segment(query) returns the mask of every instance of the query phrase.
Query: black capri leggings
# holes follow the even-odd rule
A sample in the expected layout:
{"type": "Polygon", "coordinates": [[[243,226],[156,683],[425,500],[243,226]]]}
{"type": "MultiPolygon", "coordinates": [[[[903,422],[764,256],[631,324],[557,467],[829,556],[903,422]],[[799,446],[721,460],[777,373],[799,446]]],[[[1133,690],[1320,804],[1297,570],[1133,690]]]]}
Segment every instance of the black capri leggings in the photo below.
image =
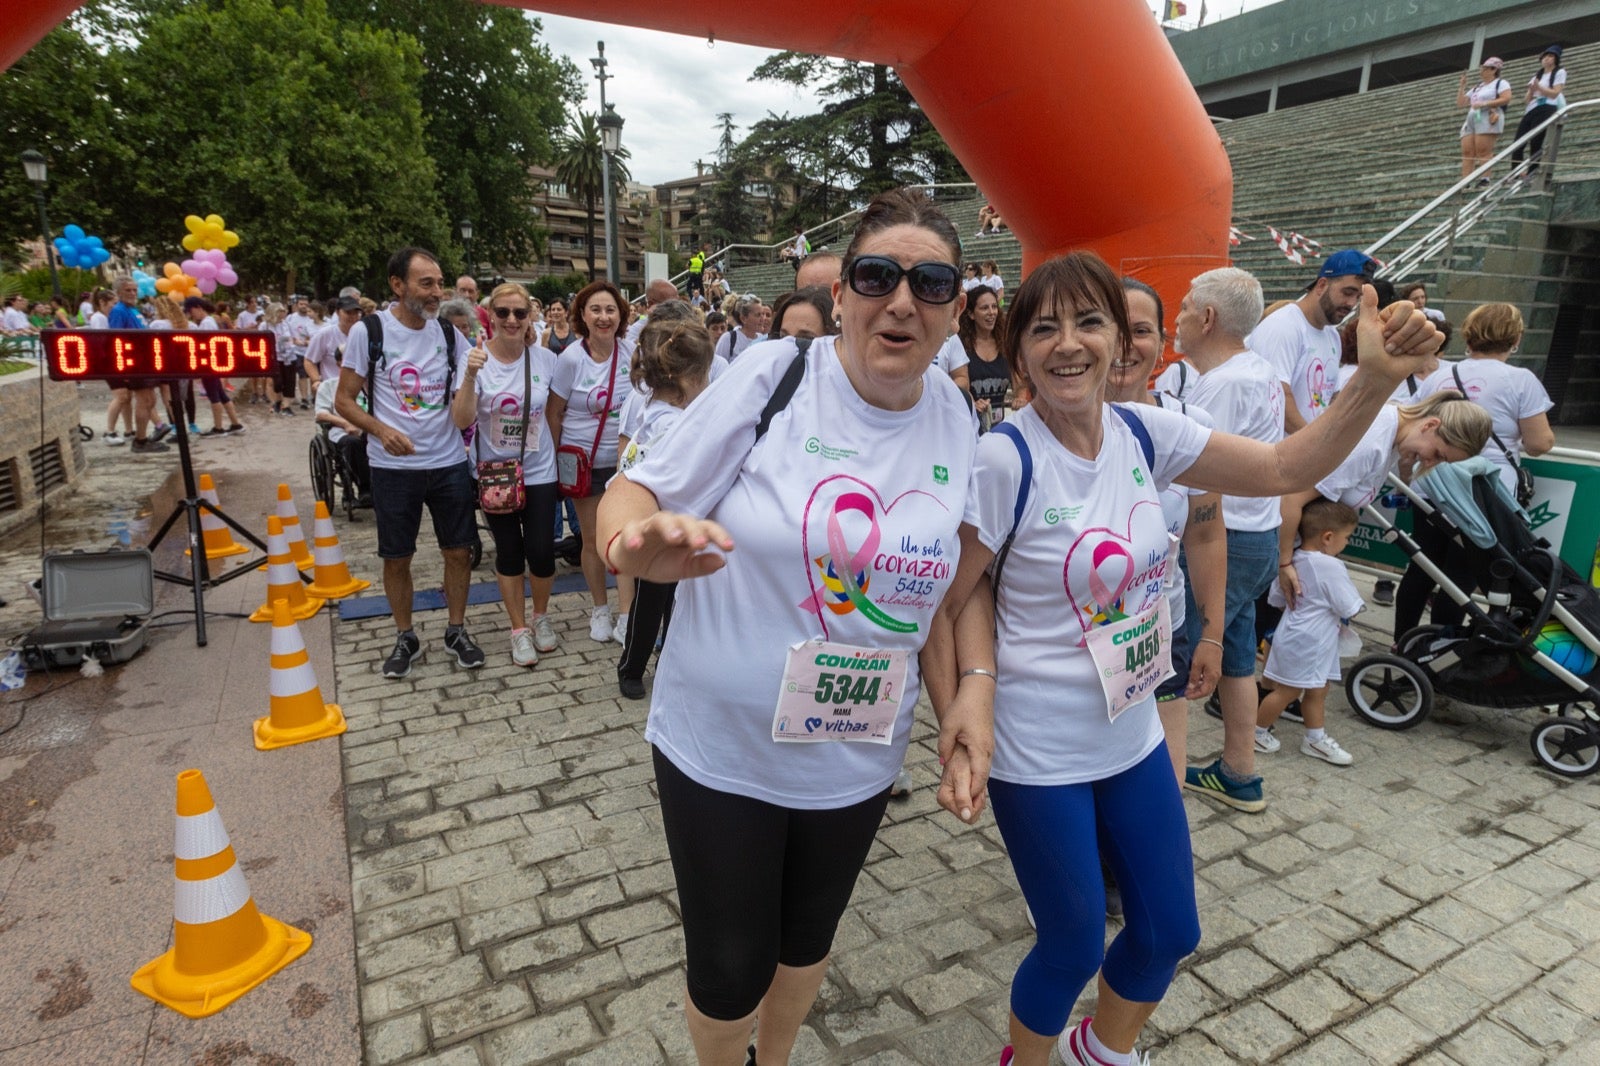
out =
{"type": "Polygon", "coordinates": [[[686,945],[688,994],[696,1009],[714,1020],[735,1021],[752,1015],[769,988],[779,964],[798,969],[826,959],[839,923],[889,800],[887,791],[848,807],[825,810],[790,809],[700,785],[676,768],[659,749],[653,749],[658,794],[678,891],[686,945]]]}
{"type": "Polygon", "coordinates": [[[496,553],[496,574],[507,577],[521,577],[526,571],[539,578],[549,578],[556,572],[553,530],[558,501],[557,484],[552,483],[525,486],[525,505],[521,511],[509,514],[485,514],[494,542],[496,553]]]}
{"type": "Polygon", "coordinates": [[[275,369],[275,373],[270,379],[278,392],[281,399],[293,399],[296,393],[297,385],[296,363],[289,363],[279,362],[275,369]]]}

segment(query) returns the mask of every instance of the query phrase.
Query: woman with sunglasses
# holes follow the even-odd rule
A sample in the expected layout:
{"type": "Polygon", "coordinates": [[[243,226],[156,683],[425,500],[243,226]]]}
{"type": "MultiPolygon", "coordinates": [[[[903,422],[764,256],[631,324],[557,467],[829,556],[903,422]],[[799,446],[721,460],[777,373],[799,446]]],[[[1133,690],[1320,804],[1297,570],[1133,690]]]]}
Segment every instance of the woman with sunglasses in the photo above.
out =
{"type": "Polygon", "coordinates": [[[569,320],[566,300],[558,298],[551,301],[546,310],[546,326],[540,344],[558,355],[579,338],[577,334],[572,328],[569,320]]]}
{"type": "Polygon", "coordinates": [[[597,547],[596,518],[600,495],[616,472],[621,411],[631,391],[630,370],[634,346],[621,336],[626,305],[617,287],[607,280],[588,284],[573,298],[574,327],[581,339],[559,355],[547,411],[552,432],[559,445],[580,448],[587,457],[590,474],[587,495],[574,498],[582,541],[581,568],[592,602],[590,638],[600,643],[625,642],[626,618],[615,619],[608,602],[605,568],[597,547]]]}
{"type": "Polygon", "coordinates": [[[545,416],[558,357],[533,343],[530,302],[526,289],[518,283],[503,283],[491,292],[492,338],[469,351],[458,369],[451,415],[458,430],[477,425],[470,450],[474,462],[521,459],[525,498],[522,510],[507,514],[484,513],[495,543],[497,581],[510,624],[511,657],[516,666],[536,666],[540,654],[555,651],[558,641],[547,614],[555,563],[553,528],[557,506],[555,444],[545,416]],[[533,611],[531,627],[525,612],[524,575],[531,578],[533,611]]]}
{"type": "MultiPolygon", "coordinates": [[[[978,442],[976,473],[949,605],[959,604],[993,570],[994,597],[973,596],[971,616],[993,602],[998,622],[980,668],[998,673],[994,702],[995,754],[989,788],[998,825],[1039,934],[1012,983],[1010,1036],[1001,1065],[1044,1066],[1085,983],[1100,972],[1097,1014],[1064,1034],[1059,1051],[1065,1063],[1122,1066],[1136,1062],[1135,1040],[1199,935],[1187,821],[1156,709],[1155,692],[1171,673],[1167,571],[1176,555],[1159,496],[1174,483],[1234,495],[1278,495],[1308,487],[1354,447],[1399,380],[1439,344],[1438,332],[1406,303],[1379,312],[1370,286],[1361,305],[1360,370],[1338,402],[1307,428],[1274,445],[1212,431],[1181,413],[1146,403],[1107,405],[1102,399],[1115,366],[1132,361],[1129,310],[1121,281],[1099,257],[1081,251],[1043,263],[1023,282],[1007,312],[1002,348],[1033,392],[1032,402],[978,442]],[[1125,925],[1106,949],[1102,856],[1114,874],[1124,905],[1125,925]]],[[[927,671],[945,673],[943,646],[930,643],[927,671]]]]}
{"type": "MultiPolygon", "coordinates": [[[[678,582],[672,634],[658,663],[646,736],[652,744],[664,826],[680,898],[688,969],[687,1023],[701,1066],[784,1063],[823,980],[835,930],[867,854],[907,747],[920,686],[918,661],[956,561],[954,536],[965,507],[975,439],[973,418],[959,390],[931,364],[961,306],[957,235],[948,220],[920,194],[893,191],[874,198],[861,217],[833,290],[842,332],[815,337],[801,356],[793,339],[753,344],[718,378],[640,464],[614,480],[602,505],[600,536],[607,565],[654,582],[678,582]],[[759,1019],[757,1041],[746,1060],[746,1041],[759,1019]]],[[[927,681],[941,720],[942,804],[970,823],[982,807],[987,758],[989,676],[958,677],[951,670],[927,681]]]]}

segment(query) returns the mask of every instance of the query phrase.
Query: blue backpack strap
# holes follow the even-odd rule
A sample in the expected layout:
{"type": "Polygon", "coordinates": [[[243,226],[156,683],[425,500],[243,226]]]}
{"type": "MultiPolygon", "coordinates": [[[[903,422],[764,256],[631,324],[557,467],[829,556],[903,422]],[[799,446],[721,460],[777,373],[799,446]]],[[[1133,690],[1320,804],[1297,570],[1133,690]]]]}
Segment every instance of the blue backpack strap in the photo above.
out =
{"type": "Polygon", "coordinates": [[[1021,463],[1021,478],[1014,510],[1012,527],[996,555],[992,568],[992,583],[997,595],[1003,570],[1025,510],[1031,491],[1033,476],[1033,463],[1030,450],[1021,432],[1012,422],[1002,422],[991,429],[991,433],[998,433],[1011,439],[1018,451],[1021,463]]]}
{"type": "Polygon", "coordinates": [[[1112,403],[1110,408],[1125,422],[1140,446],[1152,476],[1154,476],[1155,452],[1153,441],[1142,420],[1122,405],[1112,403]]]}

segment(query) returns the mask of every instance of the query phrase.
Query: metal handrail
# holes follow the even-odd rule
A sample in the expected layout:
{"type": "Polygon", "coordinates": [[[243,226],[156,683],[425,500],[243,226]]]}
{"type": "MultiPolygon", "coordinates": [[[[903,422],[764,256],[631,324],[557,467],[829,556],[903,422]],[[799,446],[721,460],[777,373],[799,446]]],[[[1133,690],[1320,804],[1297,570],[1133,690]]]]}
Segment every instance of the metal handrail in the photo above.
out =
{"type": "MultiPolygon", "coordinates": [[[[731,244],[718,249],[705,257],[705,265],[713,265],[720,257],[725,265],[721,269],[727,269],[727,255],[734,251],[775,252],[792,243],[795,238],[791,237],[767,245],[740,243],[731,244]]],[[[802,231],[807,237],[859,215],[864,208],[855,207],[802,231]]],[[[909,189],[926,191],[940,189],[970,188],[976,191],[977,185],[971,181],[951,183],[931,183],[905,186],[909,189]]],[[[685,270],[666,279],[677,285],[687,278],[689,272],[685,270]]],[[[644,299],[642,294],[631,302],[638,303],[644,299]]]]}
{"type": "MultiPolygon", "coordinates": [[[[1552,125],[1565,120],[1568,114],[1600,105],[1600,98],[1567,104],[1536,127],[1514,141],[1393,228],[1364,250],[1367,255],[1373,256],[1420,220],[1473,184],[1515,151],[1552,125]]],[[[1532,164],[1532,160],[1526,160],[1462,208],[1467,212],[1482,205],[1483,209],[1476,212],[1470,220],[1474,223],[1487,213],[1487,209],[1504,197],[1496,195],[1508,181],[1521,175],[1532,164]]],[[[1443,228],[1453,228],[1456,235],[1462,231],[1453,219],[1439,225],[1412,248],[1436,242],[1443,228]]],[[[1398,273],[1400,266],[1409,265],[1408,249],[1378,271],[1380,276],[1390,276],[1398,273]]]]}

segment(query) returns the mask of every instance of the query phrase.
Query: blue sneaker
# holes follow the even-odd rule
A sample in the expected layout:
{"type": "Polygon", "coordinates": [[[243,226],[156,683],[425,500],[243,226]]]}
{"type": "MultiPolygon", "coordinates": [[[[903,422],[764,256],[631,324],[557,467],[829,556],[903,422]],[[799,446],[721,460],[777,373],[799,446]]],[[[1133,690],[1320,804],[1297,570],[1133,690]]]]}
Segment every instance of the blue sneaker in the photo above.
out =
{"type": "Polygon", "coordinates": [[[1184,787],[1198,793],[1209,796],[1227,805],[1248,813],[1258,813],[1266,809],[1261,776],[1257,775],[1242,783],[1231,782],[1223,773],[1221,759],[1219,758],[1206,767],[1186,767],[1184,787]]]}

